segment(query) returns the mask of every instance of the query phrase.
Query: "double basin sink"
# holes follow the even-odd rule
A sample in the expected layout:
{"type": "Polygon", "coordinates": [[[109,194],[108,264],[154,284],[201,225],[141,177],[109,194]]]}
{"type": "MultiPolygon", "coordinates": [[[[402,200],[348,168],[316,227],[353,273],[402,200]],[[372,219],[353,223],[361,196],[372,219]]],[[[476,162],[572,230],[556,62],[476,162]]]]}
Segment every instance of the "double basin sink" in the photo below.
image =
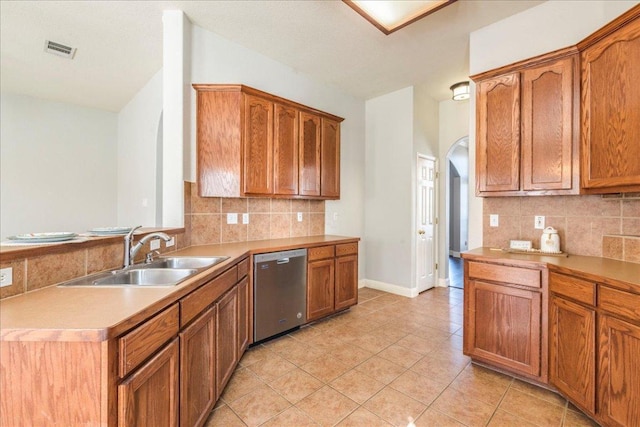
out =
{"type": "Polygon", "coordinates": [[[63,287],[74,286],[136,286],[165,287],[174,286],[204,269],[211,267],[228,259],[225,255],[214,257],[174,257],[160,258],[147,263],[133,265],[127,268],[80,278],[58,285],[63,287]]]}

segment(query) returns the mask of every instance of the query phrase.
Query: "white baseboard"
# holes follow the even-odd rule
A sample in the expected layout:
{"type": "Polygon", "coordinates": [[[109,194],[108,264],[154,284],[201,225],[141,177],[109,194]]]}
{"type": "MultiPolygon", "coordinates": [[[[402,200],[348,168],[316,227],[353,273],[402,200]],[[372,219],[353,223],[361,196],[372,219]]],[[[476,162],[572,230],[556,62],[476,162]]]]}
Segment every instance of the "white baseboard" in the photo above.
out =
{"type": "Polygon", "coordinates": [[[379,290],[390,293],[411,298],[416,297],[418,293],[416,288],[408,288],[401,286],[378,281],[365,279],[359,281],[359,287],[365,286],[369,288],[379,290]]]}
{"type": "Polygon", "coordinates": [[[439,277],[437,286],[440,287],[448,287],[450,286],[450,282],[449,278],[440,278],[439,277]]]}

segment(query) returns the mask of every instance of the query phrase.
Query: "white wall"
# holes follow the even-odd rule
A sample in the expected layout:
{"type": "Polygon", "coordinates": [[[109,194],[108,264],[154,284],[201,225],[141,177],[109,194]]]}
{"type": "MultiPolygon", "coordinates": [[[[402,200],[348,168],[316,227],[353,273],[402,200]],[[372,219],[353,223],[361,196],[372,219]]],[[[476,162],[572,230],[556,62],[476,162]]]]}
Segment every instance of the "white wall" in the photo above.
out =
{"type": "Polygon", "coordinates": [[[19,233],[62,231],[82,232],[94,227],[116,225],[116,183],[117,117],[115,113],[68,104],[48,101],[21,95],[2,93],[0,109],[1,132],[0,137],[0,233],[2,238],[19,233]]]}
{"type": "Polygon", "coordinates": [[[366,279],[406,289],[405,294],[413,286],[412,273],[412,216],[413,212],[412,195],[412,166],[415,162],[413,141],[414,133],[414,105],[413,88],[410,87],[366,101],[365,200],[365,245],[367,257],[366,270],[366,279]]]}
{"type": "Polygon", "coordinates": [[[157,157],[158,144],[157,140],[162,109],[162,69],[154,76],[118,114],[118,165],[117,190],[118,197],[117,204],[118,224],[133,226],[137,225],[150,226],[161,225],[156,223],[157,197],[156,189],[157,157]]]}
{"type": "Polygon", "coordinates": [[[470,74],[475,74],[575,44],[638,3],[637,1],[591,0],[581,1],[549,1],[471,33],[470,40],[470,74]]]}
{"type": "Polygon", "coordinates": [[[186,168],[188,164],[185,158],[186,144],[190,136],[190,102],[189,92],[191,52],[191,23],[181,10],[164,10],[163,15],[163,81],[162,88],[163,98],[162,159],[160,168],[162,191],[161,214],[163,226],[184,226],[184,181],[186,177],[186,168]]]}
{"type": "MultiPolygon", "coordinates": [[[[470,38],[470,71],[472,75],[575,44],[629,9],[640,2],[634,1],[617,1],[589,0],[587,1],[549,1],[471,33],[470,38]]],[[[475,192],[475,114],[471,114],[469,122],[470,135],[470,174],[469,187],[470,191],[469,210],[469,247],[474,248],[482,245],[482,199],[474,196],[475,192]]],[[[471,84],[470,110],[475,112],[475,85],[471,84]]]]}
{"type": "MultiPolygon", "coordinates": [[[[441,215],[439,225],[439,234],[441,237],[439,244],[439,256],[441,268],[438,273],[441,284],[444,284],[445,277],[448,277],[448,269],[449,235],[447,227],[449,213],[446,195],[447,180],[446,179],[448,167],[447,156],[452,147],[456,142],[470,134],[469,125],[470,105],[470,101],[459,101],[448,100],[439,102],[439,150],[438,155],[440,163],[440,173],[439,199],[441,215]]],[[[473,193],[473,187],[469,184],[469,190],[473,193]]]]}
{"type": "MultiPolygon", "coordinates": [[[[341,200],[326,202],[325,232],[331,234],[364,237],[364,213],[362,207],[364,203],[364,102],[328,85],[315,81],[287,66],[216,35],[193,24],[191,34],[191,83],[241,83],[315,108],[345,118],[341,125],[341,200]]],[[[186,143],[190,158],[186,165],[186,178],[191,181],[196,181],[195,118],[195,91],[191,88],[191,139],[186,143]]],[[[366,244],[360,243],[360,276],[364,277],[364,268],[366,253],[366,244]]]]}

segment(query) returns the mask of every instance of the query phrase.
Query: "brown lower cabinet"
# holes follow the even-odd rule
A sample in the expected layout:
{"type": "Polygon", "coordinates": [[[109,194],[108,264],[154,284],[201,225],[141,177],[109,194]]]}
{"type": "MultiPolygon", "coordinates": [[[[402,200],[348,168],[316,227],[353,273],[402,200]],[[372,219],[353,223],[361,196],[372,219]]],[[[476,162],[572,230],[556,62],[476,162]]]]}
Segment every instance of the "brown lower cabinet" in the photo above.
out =
{"type": "Polygon", "coordinates": [[[546,334],[541,326],[543,304],[542,281],[542,271],[539,267],[534,269],[506,265],[469,261],[465,265],[465,298],[464,353],[474,359],[506,370],[540,382],[546,382],[546,334]]]}
{"type": "Polygon", "coordinates": [[[355,242],[343,244],[316,247],[308,249],[307,284],[307,321],[313,321],[357,304],[358,276],[358,244],[355,242]]]}
{"type": "Polygon", "coordinates": [[[216,356],[216,400],[220,395],[224,387],[230,378],[239,360],[238,351],[238,294],[236,286],[225,294],[216,305],[217,309],[216,356]]]}
{"type": "Polygon", "coordinates": [[[81,341],[77,342],[1,341],[1,373],[2,387],[8,394],[0,399],[0,426],[31,425],[52,425],[159,426],[202,426],[250,341],[249,335],[251,290],[248,284],[249,259],[245,258],[171,305],[138,324],[120,336],[101,342],[81,341]],[[22,382],[39,386],[9,387],[4,385],[22,382]],[[51,398],[53,389],[64,390],[59,397],[51,398]]]}
{"type": "Polygon", "coordinates": [[[162,350],[118,386],[118,426],[123,427],[130,426],[169,427],[178,426],[179,366],[179,345],[177,337],[162,350]]]}
{"type": "Polygon", "coordinates": [[[596,357],[595,353],[596,337],[595,283],[551,272],[549,275],[550,303],[549,315],[550,383],[582,409],[592,413],[595,413],[595,381],[596,357]]]}
{"type": "Polygon", "coordinates": [[[192,323],[180,333],[180,364],[182,368],[180,382],[180,426],[185,427],[201,425],[205,422],[209,411],[213,406],[217,398],[216,391],[216,374],[215,370],[216,348],[217,306],[214,305],[203,313],[192,323]]]}
{"type": "Polygon", "coordinates": [[[571,401],[605,426],[640,426],[640,295],[632,292],[614,288],[598,282],[568,275],[551,272],[549,276],[550,300],[549,325],[550,331],[550,383],[571,401]]]}

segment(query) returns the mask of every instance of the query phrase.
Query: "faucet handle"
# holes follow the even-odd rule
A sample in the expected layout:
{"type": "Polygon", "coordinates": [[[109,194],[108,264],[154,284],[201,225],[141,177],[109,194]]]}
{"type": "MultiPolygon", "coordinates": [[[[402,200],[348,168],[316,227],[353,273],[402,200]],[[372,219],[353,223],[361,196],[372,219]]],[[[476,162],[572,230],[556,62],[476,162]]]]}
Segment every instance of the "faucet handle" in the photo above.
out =
{"type": "Polygon", "coordinates": [[[160,254],[160,252],[156,250],[155,250],[146,254],[145,259],[145,263],[148,264],[154,261],[154,256],[159,256],[160,254]]]}

